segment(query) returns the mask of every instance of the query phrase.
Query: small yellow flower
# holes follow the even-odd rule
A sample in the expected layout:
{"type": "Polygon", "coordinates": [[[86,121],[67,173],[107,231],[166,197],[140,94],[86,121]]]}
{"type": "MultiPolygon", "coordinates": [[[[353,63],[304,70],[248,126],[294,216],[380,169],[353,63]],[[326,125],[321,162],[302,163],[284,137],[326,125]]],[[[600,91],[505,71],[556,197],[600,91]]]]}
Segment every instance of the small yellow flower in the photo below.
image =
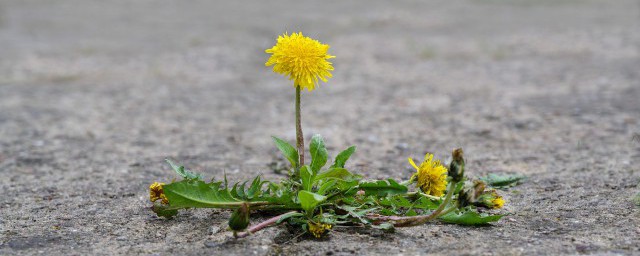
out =
{"type": "Polygon", "coordinates": [[[441,164],[438,160],[433,161],[433,154],[426,154],[425,159],[419,167],[414,163],[413,159],[409,158],[409,163],[417,170],[411,179],[417,181],[417,185],[424,193],[435,196],[442,196],[446,190],[447,180],[447,168],[441,164]]]}
{"type": "Polygon", "coordinates": [[[308,228],[309,232],[317,238],[320,238],[326,231],[331,229],[333,225],[321,223],[317,223],[310,221],[308,221],[308,228]]]}
{"type": "Polygon", "coordinates": [[[269,66],[273,65],[273,71],[289,77],[289,80],[294,80],[294,86],[306,89],[310,91],[314,89],[317,85],[319,80],[326,82],[328,78],[332,77],[330,71],[334,70],[332,63],[326,60],[336,57],[326,54],[330,46],[308,37],[303,36],[301,32],[288,35],[286,33],[278,37],[276,45],[269,49],[265,50],[266,53],[272,54],[264,66],[269,66]]]}
{"type": "Polygon", "coordinates": [[[494,209],[498,209],[503,207],[505,203],[505,201],[502,196],[499,195],[495,190],[491,190],[486,192],[480,196],[476,204],[478,206],[482,206],[488,208],[494,209]]]}
{"type": "Polygon", "coordinates": [[[161,183],[155,182],[154,183],[150,185],[150,202],[154,202],[161,199],[161,203],[163,204],[167,204],[169,203],[168,199],[164,193],[163,189],[163,185],[165,185],[165,183],[161,183]]]}
{"type": "Polygon", "coordinates": [[[497,196],[493,201],[492,199],[493,209],[497,209],[502,208],[505,202],[503,198],[501,196],[497,196]]]}

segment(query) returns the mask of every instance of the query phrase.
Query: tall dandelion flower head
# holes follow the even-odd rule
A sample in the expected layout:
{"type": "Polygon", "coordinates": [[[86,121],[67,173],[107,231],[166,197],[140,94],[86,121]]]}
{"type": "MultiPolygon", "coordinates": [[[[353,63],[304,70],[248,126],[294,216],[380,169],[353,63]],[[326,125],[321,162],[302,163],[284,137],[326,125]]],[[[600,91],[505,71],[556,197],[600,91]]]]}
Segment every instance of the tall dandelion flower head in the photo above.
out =
{"type": "Polygon", "coordinates": [[[330,71],[334,70],[332,63],[326,60],[336,57],[326,53],[330,46],[308,37],[306,37],[300,32],[289,35],[286,33],[278,37],[276,45],[269,49],[265,50],[266,53],[272,54],[264,66],[273,66],[273,72],[288,76],[289,80],[294,80],[294,86],[305,88],[310,91],[314,90],[317,85],[319,80],[326,82],[328,78],[332,77],[330,71]]]}
{"type": "Polygon", "coordinates": [[[447,180],[447,168],[441,164],[438,160],[433,160],[433,154],[426,154],[424,161],[418,167],[415,163],[411,158],[408,159],[410,164],[417,170],[412,179],[416,181],[418,186],[424,193],[435,196],[442,196],[446,190],[447,180]]]}

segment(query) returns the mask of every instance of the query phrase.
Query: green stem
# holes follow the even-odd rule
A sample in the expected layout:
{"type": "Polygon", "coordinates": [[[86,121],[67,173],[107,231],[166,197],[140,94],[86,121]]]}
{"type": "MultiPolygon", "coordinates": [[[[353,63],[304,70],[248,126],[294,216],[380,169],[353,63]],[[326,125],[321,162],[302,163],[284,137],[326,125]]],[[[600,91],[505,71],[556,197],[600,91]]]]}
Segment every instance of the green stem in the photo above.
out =
{"type": "Polygon", "coordinates": [[[300,105],[301,95],[301,87],[296,85],[295,111],[296,131],[296,144],[299,156],[299,166],[304,166],[304,138],[302,130],[301,121],[301,109],[300,105]]]}
{"type": "Polygon", "coordinates": [[[437,218],[445,215],[449,213],[458,208],[455,204],[454,206],[452,206],[443,211],[437,216],[435,217],[437,218]]]}

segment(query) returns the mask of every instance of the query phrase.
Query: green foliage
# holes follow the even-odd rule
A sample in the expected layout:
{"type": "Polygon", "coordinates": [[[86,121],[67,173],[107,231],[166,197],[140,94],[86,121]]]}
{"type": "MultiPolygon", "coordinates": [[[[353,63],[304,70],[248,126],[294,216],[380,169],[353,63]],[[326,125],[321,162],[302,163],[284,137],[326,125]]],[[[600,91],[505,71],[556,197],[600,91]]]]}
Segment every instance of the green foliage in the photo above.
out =
{"type": "Polygon", "coordinates": [[[463,225],[485,225],[499,220],[503,215],[495,215],[481,214],[473,210],[467,209],[460,212],[452,212],[442,216],[439,218],[444,222],[463,225]]]}
{"type": "Polygon", "coordinates": [[[352,146],[341,152],[337,155],[331,168],[337,168],[335,167],[344,168],[346,163],[346,162],[354,152],[355,152],[356,148],[355,146],[352,146]]]}
{"type": "Polygon", "coordinates": [[[325,201],[328,197],[321,195],[304,190],[298,192],[298,198],[300,202],[302,209],[306,211],[309,215],[313,214],[314,211],[316,206],[321,203],[325,201]]]}
{"type": "Polygon", "coordinates": [[[360,183],[358,187],[363,190],[364,190],[366,194],[374,194],[378,196],[383,196],[401,194],[406,193],[409,189],[405,186],[400,184],[392,179],[387,179],[389,180],[364,181],[360,183]]]}
{"type": "Polygon", "coordinates": [[[324,172],[320,173],[319,174],[315,176],[314,181],[319,181],[327,179],[332,179],[349,180],[360,179],[360,176],[355,175],[350,172],[346,169],[342,168],[331,168],[324,172]]]}
{"type": "Polygon", "coordinates": [[[299,156],[297,150],[291,145],[285,141],[274,136],[272,136],[272,138],[277,147],[282,153],[285,158],[291,163],[293,169],[298,168],[299,164],[299,156]]]}
{"type": "Polygon", "coordinates": [[[170,160],[169,159],[165,159],[165,160],[172,168],[176,173],[185,179],[202,179],[202,176],[189,170],[186,170],[184,166],[179,166],[175,164],[170,160]]]}
{"type": "Polygon", "coordinates": [[[300,217],[304,216],[304,214],[297,212],[291,212],[287,213],[279,216],[281,217],[276,221],[276,224],[279,224],[291,218],[300,217]]]}
{"type": "Polygon", "coordinates": [[[295,208],[295,203],[291,202],[292,198],[291,193],[286,190],[283,187],[261,180],[258,175],[250,184],[247,189],[247,182],[239,183],[234,184],[230,190],[227,183],[218,181],[214,181],[209,183],[199,180],[184,180],[168,184],[164,186],[164,192],[169,202],[169,209],[196,208],[215,208],[236,209],[246,203],[249,207],[256,206],[262,207],[265,206],[275,208],[295,208]],[[268,183],[268,190],[261,189],[268,183]]]}
{"type": "Polygon", "coordinates": [[[486,176],[480,178],[480,180],[484,181],[486,183],[490,186],[497,188],[505,188],[514,186],[520,183],[526,178],[524,175],[512,174],[501,174],[491,173],[486,176]]]}
{"type": "Polygon", "coordinates": [[[324,143],[323,139],[320,135],[316,134],[312,138],[310,146],[310,152],[312,160],[310,166],[312,171],[314,175],[327,163],[328,153],[324,143]]]}
{"type": "MultiPolygon", "coordinates": [[[[245,202],[237,192],[242,190],[236,190],[236,186],[234,186],[234,191],[237,197],[233,196],[232,192],[221,186],[221,182],[209,183],[197,180],[182,180],[184,181],[175,182],[164,186],[164,192],[170,203],[171,208],[188,208],[192,207],[197,208],[229,208],[234,209],[239,207],[245,202]]],[[[259,203],[263,204],[266,202],[261,202],[259,203]]]]}
{"type": "MultiPolygon", "coordinates": [[[[235,233],[248,227],[250,212],[258,210],[269,213],[279,213],[290,211],[271,220],[274,224],[284,223],[301,228],[305,232],[309,232],[308,224],[313,222],[314,236],[325,232],[321,230],[336,224],[345,227],[366,227],[383,230],[389,232],[394,230],[394,225],[400,226],[422,218],[439,219],[444,222],[465,225],[483,225],[500,220],[501,215],[481,214],[474,208],[455,209],[457,204],[456,199],[448,205],[441,204],[452,201],[424,194],[419,189],[409,192],[410,181],[400,182],[393,179],[379,180],[362,180],[362,177],[345,168],[346,163],[356,148],[352,146],[337,154],[330,167],[324,168],[328,161],[328,153],[323,138],[319,135],[314,135],[309,146],[311,160],[308,165],[300,165],[297,151],[293,146],[278,138],[273,137],[276,146],[289,161],[296,175],[292,175],[278,183],[262,180],[259,175],[251,180],[229,184],[225,175],[223,181],[204,182],[202,176],[166,160],[182,179],[156,188],[155,193],[164,193],[169,204],[154,203],[152,209],[159,217],[172,218],[177,214],[179,209],[198,208],[217,208],[234,210],[228,223],[235,233]]],[[[522,176],[491,174],[483,179],[491,186],[510,186],[522,180],[522,176]]],[[[463,182],[458,182],[454,188],[454,194],[458,194],[463,188],[463,182]]]]}
{"type": "Polygon", "coordinates": [[[161,204],[155,203],[154,204],[151,208],[154,213],[156,213],[157,216],[162,217],[169,219],[173,218],[174,216],[178,214],[178,210],[174,209],[170,209],[166,206],[161,204]]]}

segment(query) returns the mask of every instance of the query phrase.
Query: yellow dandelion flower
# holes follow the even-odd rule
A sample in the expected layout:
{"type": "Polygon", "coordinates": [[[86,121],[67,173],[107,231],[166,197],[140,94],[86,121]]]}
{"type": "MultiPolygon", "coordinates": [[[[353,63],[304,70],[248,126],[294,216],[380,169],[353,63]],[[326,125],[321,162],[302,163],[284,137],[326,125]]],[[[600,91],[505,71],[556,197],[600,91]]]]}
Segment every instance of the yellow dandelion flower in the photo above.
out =
{"type": "Polygon", "coordinates": [[[308,221],[308,228],[309,232],[317,238],[320,238],[326,231],[331,229],[333,225],[321,223],[317,223],[310,221],[308,221]]]}
{"type": "Polygon", "coordinates": [[[411,180],[416,180],[418,186],[424,193],[435,196],[442,196],[446,190],[447,182],[447,168],[441,164],[438,160],[433,161],[433,154],[426,154],[425,159],[418,167],[411,158],[408,159],[410,164],[417,170],[411,180]]]}
{"type": "Polygon", "coordinates": [[[264,52],[272,54],[265,64],[267,66],[273,65],[273,71],[289,77],[289,80],[294,80],[294,86],[305,88],[310,91],[314,89],[317,85],[319,80],[326,82],[328,78],[332,77],[330,71],[334,70],[332,63],[326,60],[336,57],[326,54],[330,46],[308,37],[303,36],[301,32],[288,35],[286,33],[278,37],[276,45],[264,52]]]}
{"type": "Polygon", "coordinates": [[[154,182],[154,183],[150,185],[150,202],[154,202],[158,200],[162,200],[161,203],[163,204],[167,204],[169,203],[168,199],[164,193],[163,188],[164,183],[162,183],[154,182]]]}
{"type": "Polygon", "coordinates": [[[502,196],[499,195],[496,191],[497,190],[492,190],[484,193],[479,197],[476,203],[474,203],[475,205],[488,208],[494,209],[498,209],[503,207],[505,203],[505,201],[502,196]]]}
{"type": "Polygon", "coordinates": [[[503,207],[505,202],[503,198],[500,195],[493,200],[492,201],[493,207],[491,208],[495,209],[498,209],[503,207]]]}

